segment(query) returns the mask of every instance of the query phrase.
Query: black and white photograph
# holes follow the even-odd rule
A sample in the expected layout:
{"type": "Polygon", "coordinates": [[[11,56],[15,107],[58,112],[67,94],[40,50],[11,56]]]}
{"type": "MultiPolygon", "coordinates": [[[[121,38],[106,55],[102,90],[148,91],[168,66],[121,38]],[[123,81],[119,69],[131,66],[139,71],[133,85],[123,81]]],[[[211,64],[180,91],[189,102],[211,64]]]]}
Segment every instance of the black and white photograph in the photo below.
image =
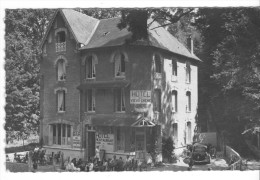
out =
{"type": "Polygon", "coordinates": [[[108,7],[80,7],[74,6],[63,8],[62,4],[55,8],[4,8],[4,34],[1,38],[4,42],[3,72],[4,94],[3,118],[4,164],[4,172],[11,173],[27,172],[37,174],[41,172],[82,172],[81,176],[87,176],[91,173],[94,178],[96,173],[107,173],[140,172],[144,173],[163,172],[217,171],[221,173],[227,171],[260,171],[260,7],[174,7],[108,7]]]}

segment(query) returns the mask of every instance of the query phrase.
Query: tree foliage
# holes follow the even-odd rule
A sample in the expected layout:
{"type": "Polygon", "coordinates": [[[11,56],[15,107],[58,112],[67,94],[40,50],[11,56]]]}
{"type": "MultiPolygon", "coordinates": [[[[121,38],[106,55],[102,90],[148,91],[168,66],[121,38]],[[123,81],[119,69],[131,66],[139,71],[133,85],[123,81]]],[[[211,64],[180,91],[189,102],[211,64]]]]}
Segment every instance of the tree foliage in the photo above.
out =
{"type": "Polygon", "coordinates": [[[5,33],[6,48],[5,50],[6,54],[5,58],[6,82],[6,120],[5,129],[10,136],[12,132],[17,131],[19,136],[23,136],[30,133],[38,131],[39,119],[39,66],[38,61],[40,58],[40,52],[39,45],[48,24],[50,18],[54,11],[45,9],[40,10],[26,9],[18,9],[14,10],[8,9],[6,12],[6,17],[5,22],[6,26],[5,33]]]}
{"type": "Polygon", "coordinates": [[[241,138],[241,134],[247,126],[254,126],[259,125],[259,100],[260,96],[259,83],[260,78],[259,69],[260,50],[259,46],[260,40],[260,12],[259,8],[228,8],[226,9],[200,9],[197,14],[196,21],[196,26],[201,32],[203,39],[203,48],[200,57],[204,60],[200,72],[199,81],[200,89],[199,104],[201,108],[202,119],[211,119],[218,131],[225,131],[230,132],[230,139],[235,145],[241,138]]]}

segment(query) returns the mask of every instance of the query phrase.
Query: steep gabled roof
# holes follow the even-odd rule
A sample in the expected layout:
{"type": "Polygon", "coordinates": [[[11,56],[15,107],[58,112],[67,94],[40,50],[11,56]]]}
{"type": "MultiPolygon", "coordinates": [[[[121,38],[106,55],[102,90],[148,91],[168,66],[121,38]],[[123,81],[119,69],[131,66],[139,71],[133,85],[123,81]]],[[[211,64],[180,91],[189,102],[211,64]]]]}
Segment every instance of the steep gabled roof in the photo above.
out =
{"type": "Polygon", "coordinates": [[[66,24],[69,28],[69,30],[73,35],[76,41],[79,43],[85,44],[91,36],[93,33],[99,22],[99,20],[92,17],[88,16],[84,14],[71,9],[60,9],[58,10],[57,10],[52,18],[50,23],[45,34],[43,39],[41,43],[41,48],[49,33],[49,32],[53,23],[56,18],[58,13],[60,13],[62,17],[63,17],[66,24]]]}
{"type": "MultiPolygon", "coordinates": [[[[131,38],[132,33],[125,29],[120,30],[117,26],[120,21],[120,18],[115,18],[105,19],[99,20],[91,17],[84,14],[71,9],[59,9],[53,17],[45,35],[41,43],[41,49],[44,41],[45,41],[53,23],[59,11],[62,16],[70,31],[73,35],[76,41],[84,45],[80,50],[88,49],[104,47],[119,46],[125,44],[127,39],[131,38]]],[[[147,46],[151,46],[163,49],[179,55],[201,61],[196,55],[190,53],[188,49],[166,30],[162,27],[154,29],[152,28],[158,27],[160,23],[153,22],[149,29],[149,37],[147,41],[141,40],[137,41],[131,44],[138,45],[147,46]]]]}
{"type": "Polygon", "coordinates": [[[62,11],[65,18],[75,36],[76,40],[80,43],[84,44],[87,42],[98,23],[99,21],[99,20],[92,17],[86,15],[82,13],[69,9],[63,9],[62,11]]]}
{"type": "MultiPolygon", "coordinates": [[[[84,46],[80,49],[87,49],[103,47],[118,46],[125,44],[126,40],[130,38],[132,34],[132,33],[125,29],[120,30],[116,25],[120,22],[120,18],[110,18],[112,19],[108,19],[100,20],[100,22],[89,42],[84,46]]],[[[146,46],[151,46],[156,47],[167,50],[176,54],[177,54],[188,57],[194,59],[201,61],[198,57],[193,54],[190,53],[188,49],[166,30],[162,27],[157,28],[153,30],[150,29],[152,29],[159,26],[159,23],[155,22],[153,22],[151,26],[149,28],[149,40],[147,41],[137,41],[131,44],[146,46]]]]}

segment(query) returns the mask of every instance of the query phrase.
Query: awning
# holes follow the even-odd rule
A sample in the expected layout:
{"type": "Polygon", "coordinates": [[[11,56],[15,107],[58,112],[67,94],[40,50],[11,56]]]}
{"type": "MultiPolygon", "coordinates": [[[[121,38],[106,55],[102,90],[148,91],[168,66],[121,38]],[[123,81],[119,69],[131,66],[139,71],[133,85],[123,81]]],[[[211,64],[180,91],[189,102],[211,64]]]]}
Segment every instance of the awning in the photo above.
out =
{"type": "Polygon", "coordinates": [[[91,125],[98,126],[126,126],[130,127],[132,123],[133,124],[136,120],[136,118],[132,117],[119,117],[103,116],[96,116],[98,117],[93,117],[91,120],[91,125]]]}
{"type": "Polygon", "coordinates": [[[152,122],[146,117],[142,117],[141,118],[140,117],[137,121],[130,126],[134,127],[152,127],[156,125],[152,122]]]}
{"type": "Polygon", "coordinates": [[[128,81],[124,80],[117,80],[113,81],[88,81],[78,86],[77,89],[81,89],[94,88],[98,88],[96,89],[100,88],[102,89],[105,88],[120,88],[129,86],[131,84],[128,81]]]}

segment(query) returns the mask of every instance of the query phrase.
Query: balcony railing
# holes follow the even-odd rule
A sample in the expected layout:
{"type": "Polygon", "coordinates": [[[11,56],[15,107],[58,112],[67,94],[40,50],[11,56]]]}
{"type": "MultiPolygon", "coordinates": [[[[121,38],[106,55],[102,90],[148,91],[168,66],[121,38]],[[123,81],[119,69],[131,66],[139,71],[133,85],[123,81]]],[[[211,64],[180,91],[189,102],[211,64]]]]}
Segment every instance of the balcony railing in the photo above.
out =
{"type": "Polygon", "coordinates": [[[66,42],[61,42],[63,43],[56,43],[56,52],[61,52],[66,51],[66,42]]]}

